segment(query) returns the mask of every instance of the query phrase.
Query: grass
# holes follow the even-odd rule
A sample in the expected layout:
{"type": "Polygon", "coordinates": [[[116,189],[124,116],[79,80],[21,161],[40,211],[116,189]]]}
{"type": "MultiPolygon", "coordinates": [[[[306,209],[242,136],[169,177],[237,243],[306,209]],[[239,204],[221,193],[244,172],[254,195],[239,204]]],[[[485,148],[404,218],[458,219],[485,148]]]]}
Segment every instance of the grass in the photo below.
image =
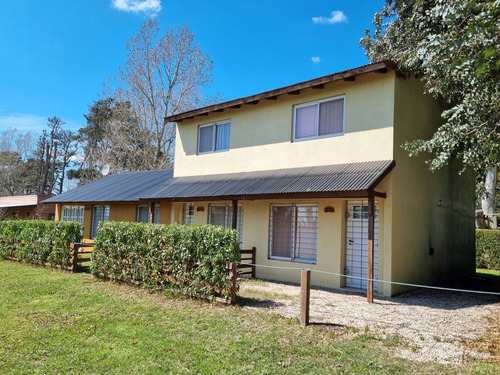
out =
{"type": "Polygon", "coordinates": [[[90,275],[82,273],[74,274],[7,261],[0,261],[0,374],[7,374],[166,374],[212,374],[312,374],[480,374],[497,373],[498,365],[483,361],[475,360],[461,367],[449,367],[431,363],[417,363],[394,357],[394,351],[402,344],[395,338],[385,341],[369,334],[362,334],[353,338],[336,329],[312,326],[305,329],[299,326],[297,319],[287,319],[274,315],[237,306],[226,306],[187,299],[176,299],[130,286],[94,280],[90,275]]]}
{"type": "Polygon", "coordinates": [[[476,269],[476,276],[485,277],[490,277],[496,279],[500,279],[500,270],[496,270],[480,269],[476,269]]]}

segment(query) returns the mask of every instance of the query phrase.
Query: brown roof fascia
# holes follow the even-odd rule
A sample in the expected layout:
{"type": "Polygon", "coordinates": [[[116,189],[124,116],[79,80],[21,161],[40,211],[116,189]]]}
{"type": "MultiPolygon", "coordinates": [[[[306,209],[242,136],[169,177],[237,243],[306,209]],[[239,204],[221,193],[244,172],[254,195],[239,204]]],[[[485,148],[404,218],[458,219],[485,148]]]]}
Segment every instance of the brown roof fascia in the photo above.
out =
{"type": "Polygon", "coordinates": [[[310,199],[333,198],[364,198],[368,197],[368,190],[362,190],[358,191],[346,191],[324,192],[310,192],[294,193],[272,194],[239,195],[215,196],[193,197],[158,198],[151,199],[147,198],[142,198],[141,201],[146,202],[152,201],[157,202],[163,201],[176,202],[215,201],[240,200],[258,200],[281,199],[310,199]]]}
{"type": "Polygon", "coordinates": [[[211,112],[219,112],[224,109],[229,108],[239,108],[244,104],[254,104],[257,100],[272,98],[279,95],[290,94],[292,95],[301,90],[314,87],[319,88],[325,84],[340,80],[349,81],[354,80],[356,76],[363,74],[374,72],[386,73],[388,70],[397,68],[393,61],[383,61],[379,62],[340,72],[314,79],[253,95],[205,107],[200,108],[170,116],[164,118],[164,122],[180,122],[185,119],[189,119],[195,116],[201,116],[206,115],[211,112]]]}

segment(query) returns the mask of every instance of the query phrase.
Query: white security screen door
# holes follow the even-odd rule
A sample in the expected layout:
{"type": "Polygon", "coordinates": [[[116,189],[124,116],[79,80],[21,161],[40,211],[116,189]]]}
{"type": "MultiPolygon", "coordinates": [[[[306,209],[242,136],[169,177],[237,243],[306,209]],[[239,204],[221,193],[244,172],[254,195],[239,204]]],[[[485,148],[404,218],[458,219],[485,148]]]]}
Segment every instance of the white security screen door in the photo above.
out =
{"type": "MultiPolygon", "coordinates": [[[[346,240],[346,260],[345,275],[363,278],[367,278],[368,270],[368,201],[348,201],[346,215],[347,219],[346,240]]],[[[374,250],[374,279],[378,279],[378,206],[375,202],[374,250]]],[[[348,278],[346,280],[346,286],[352,288],[367,289],[367,281],[355,278],[348,278]]],[[[378,290],[378,283],[374,280],[374,291],[378,290]]]]}

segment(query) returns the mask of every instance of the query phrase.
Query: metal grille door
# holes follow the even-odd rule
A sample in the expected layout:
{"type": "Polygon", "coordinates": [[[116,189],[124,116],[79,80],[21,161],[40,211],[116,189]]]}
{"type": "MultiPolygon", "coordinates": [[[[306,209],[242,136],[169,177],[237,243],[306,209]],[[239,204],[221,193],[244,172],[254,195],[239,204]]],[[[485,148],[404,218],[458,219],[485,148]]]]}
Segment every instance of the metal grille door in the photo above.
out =
{"type": "MultiPolygon", "coordinates": [[[[367,270],[368,264],[368,201],[348,201],[346,215],[347,220],[346,241],[346,262],[345,275],[362,278],[366,278],[368,274],[367,270]]],[[[378,279],[378,207],[376,203],[375,210],[374,243],[374,279],[378,279]]],[[[346,286],[354,288],[363,289],[367,289],[367,281],[355,278],[346,278],[346,286]]],[[[374,290],[378,290],[378,284],[375,280],[374,285],[374,290]]]]}

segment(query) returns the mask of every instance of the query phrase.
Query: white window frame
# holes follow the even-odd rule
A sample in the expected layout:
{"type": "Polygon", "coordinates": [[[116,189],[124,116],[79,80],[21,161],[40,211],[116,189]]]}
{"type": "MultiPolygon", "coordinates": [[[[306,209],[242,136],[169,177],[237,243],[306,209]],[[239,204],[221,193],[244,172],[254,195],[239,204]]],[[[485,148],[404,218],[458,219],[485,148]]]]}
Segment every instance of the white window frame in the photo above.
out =
{"type": "Polygon", "coordinates": [[[277,260],[313,264],[317,264],[318,248],[318,242],[319,212],[317,203],[292,203],[290,204],[271,204],[269,216],[269,251],[268,255],[270,260],[277,260]],[[315,255],[314,259],[310,258],[301,258],[297,256],[297,243],[298,245],[297,236],[297,213],[299,207],[316,207],[315,218],[315,239],[314,237],[315,245],[315,255]],[[291,207],[293,208],[291,228],[291,241],[290,256],[286,257],[273,255],[273,237],[274,233],[273,226],[273,207],[291,207]]]}
{"type": "Polygon", "coordinates": [[[294,106],[293,121],[293,141],[301,141],[322,138],[341,136],[345,134],[345,95],[338,96],[310,102],[297,105],[294,106]],[[323,135],[319,135],[320,122],[320,107],[321,103],[333,101],[337,101],[338,100],[342,100],[343,107],[342,120],[342,131],[338,133],[327,134],[323,135]],[[296,138],[296,127],[297,109],[303,108],[305,107],[312,106],[317,105],[316,114],[317,116],[316,133],[314,136],[304,137],[296,138]]]}
{"type": "MultiPolygon", "coordinates": [[[[136,222],[138,222],[149,223],[151,219],[150,216],[150,206],[148,205],[138,205],[137,207],[136,222]],[[140,221],[140,209],[144,209],[145,207],[147,210],[147,221],[140,221]]],[[[159,224],[160,207],[157,203],[155,206],[154,224],[159,224]]]]}
{"type": "Polygon", "coordinates": [[[224,151],[228,151],[230,149],[231,129],[231,123],[228,119],[227,121],[222,121],[204,125],[200,125],[198,128],[198,132],[197,153],[200,154],[205,154],[224,151]],[[214,129],[212,139],[212,146],[210,150],[206,151],[200,151],[200,144],[201,138],[200,133],[202,128],[206,128],[209,127],[213,127],[214,129]],[[229,125],[229,139],[227,140],[228,146],[227,148],[216,148],[217,136],[217,131],[218,127],[223,125],[229,125]]]}
{"type": "Polygon", "coordinates": [[[75,221],[81,224],[85,223],[84,222],[84,210],[85,212],[84,206],[80,205],[63,205],[61,211],[61,221],[75,221]]]}
{"type": "MultiPolygon", "coordinates": [[[[232,228],[232,204],[210,204],[208,211],[208,218],[207,222],[211,225],[211,211],[212,207],[225,207],[224,222],[224,227],[228,228],[232,228]]],[[[237,227],[240,245],[243,241],[243,231],[244,209],[244,205],[238,203],[238,209],[237,216],[238,214],[237,227]]]]}
{"type": "Polygon", "coordinates": [[[185,203],[183,206],[183,220],[184,224],[194,224],[194,204],[192,203],[185,203]]]}

